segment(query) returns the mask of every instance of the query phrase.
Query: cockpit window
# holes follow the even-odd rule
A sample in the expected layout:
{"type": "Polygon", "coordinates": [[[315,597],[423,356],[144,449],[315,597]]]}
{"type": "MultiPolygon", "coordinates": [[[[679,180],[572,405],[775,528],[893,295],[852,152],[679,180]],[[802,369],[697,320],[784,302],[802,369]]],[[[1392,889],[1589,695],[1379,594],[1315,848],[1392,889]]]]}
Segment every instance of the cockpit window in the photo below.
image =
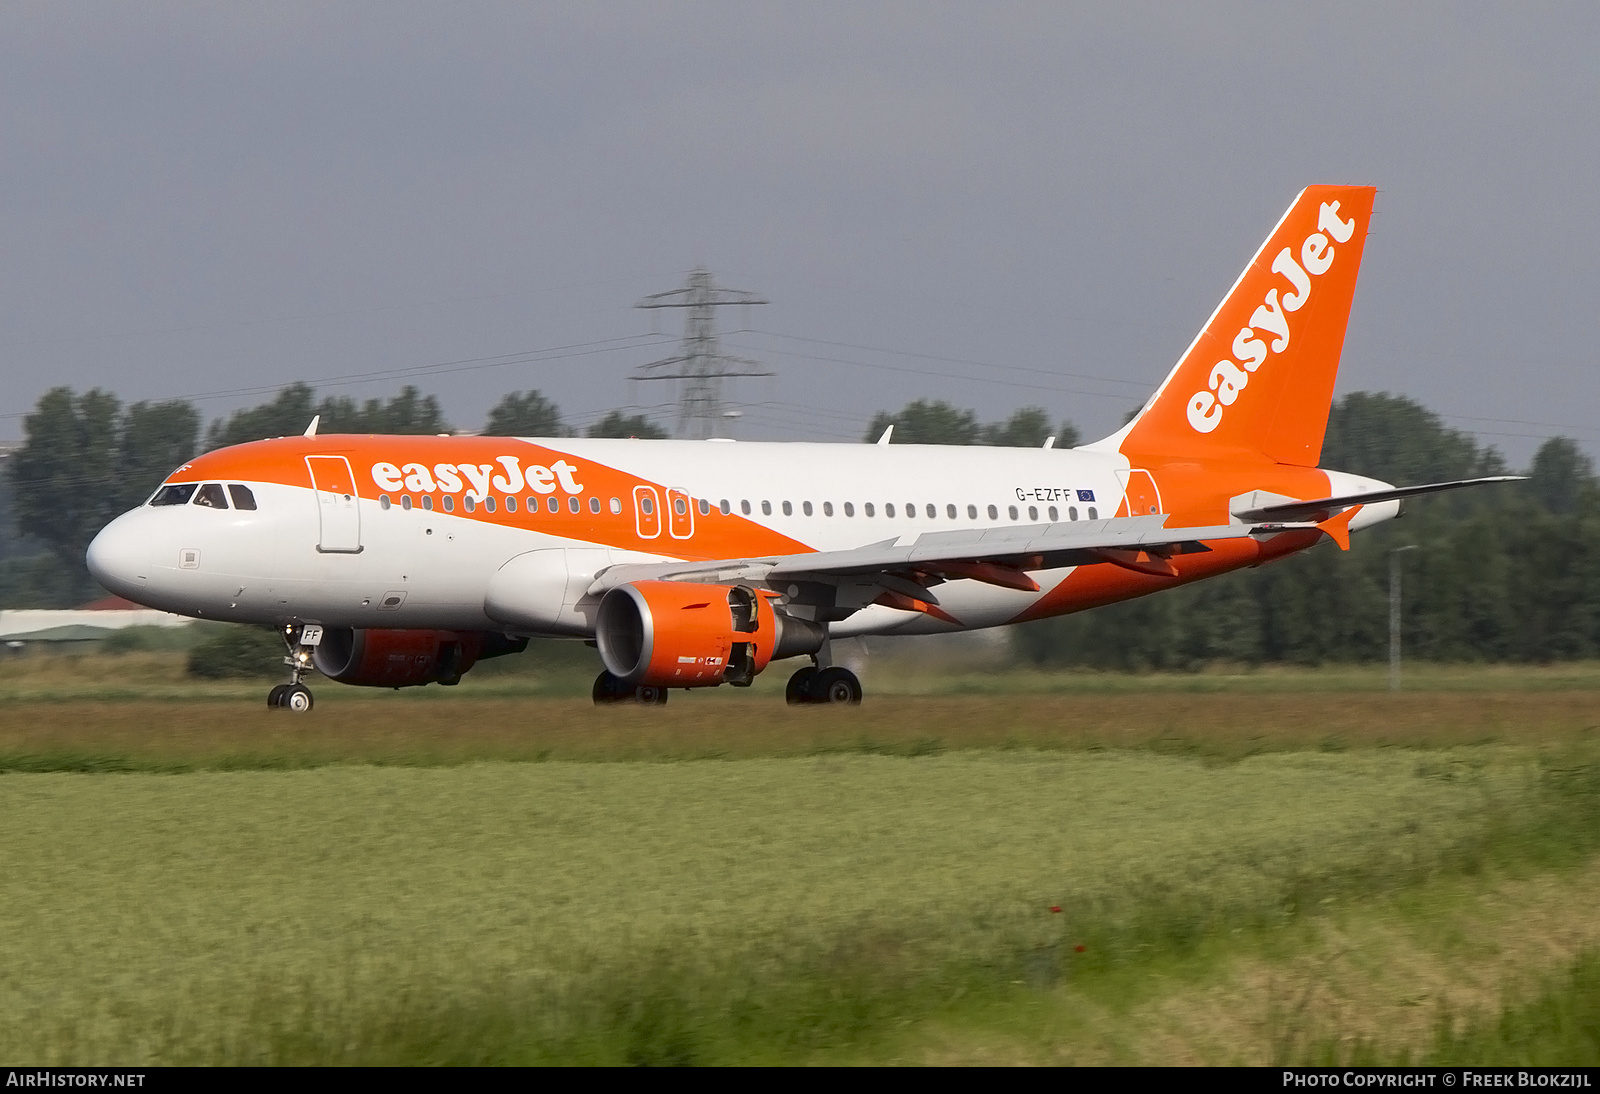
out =
{"type": "Polygon", "coordinates": [[[186,505],[196,490],[197,484],[189,483],[163,485],[156,493],[148,504],[155,506],[186,505]]]}
{"type": "Polygon", "coordinates": [[[251,490],[242,484],[228,484],[228,491],[233,503],[234,509],[256,511],[257,506],[251,490]]]}
{"type": "Polygon", "coordinates": [[[195,505],[227,510],[228,504],[222,485],[217,483],[206,483],[200,487],[194,501],[195,505]]]}

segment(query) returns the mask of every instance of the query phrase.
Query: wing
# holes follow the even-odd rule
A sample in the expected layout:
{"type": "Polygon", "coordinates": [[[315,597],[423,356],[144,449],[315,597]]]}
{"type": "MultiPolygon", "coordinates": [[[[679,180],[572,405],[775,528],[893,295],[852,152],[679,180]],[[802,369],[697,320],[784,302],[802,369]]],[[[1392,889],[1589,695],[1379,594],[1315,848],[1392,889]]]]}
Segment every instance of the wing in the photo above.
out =
{"type": "Polygon", "coordinates": [[[1106,563],[1148,574],[1177,576],[1170,560],[1173,555],[1210,551],[1204,541],[1239,539],[1291,530],[1316,528],[1316,524],[1263,522],[1202,527],[1167,528],[1165,516],[1157,515],[1027,526],[926,533],[907,544],[896,538],[854,549],[752,558],[617,565],[600,572],[587,591],[595,595],[634,580],[662,580],[807,586],[818,584],[852,588],[854,594],[842,600],[835,596],[823,598],[845,617],[871,602],[920,611],[939,602],[929,587],[946,580],[964,578],[1028,592],[1040,590],[1028,571],[1106,563]]]}

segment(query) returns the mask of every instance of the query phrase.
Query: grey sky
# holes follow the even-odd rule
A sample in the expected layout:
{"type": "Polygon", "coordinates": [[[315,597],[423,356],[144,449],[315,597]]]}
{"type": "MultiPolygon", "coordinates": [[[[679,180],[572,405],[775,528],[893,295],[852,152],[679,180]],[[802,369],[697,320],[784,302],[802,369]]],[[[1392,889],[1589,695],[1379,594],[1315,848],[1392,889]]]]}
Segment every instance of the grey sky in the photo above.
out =
{"type": "MultiPolygon", "coordinates": [[[[1298,189],[1311,182],[1371,182],[1381,187],[1339,387],[1405,392],[1524,463],[1542,436],[1566,432],[1600,453],[1592,325],[1600,286],[1600,10],[1590,5],[1256,5],[472,4],[82,5],[55,3],[0,7],[0,442],[19,438],[22,416],[49,385],[104,386],[130,400],[260,390],[199,401],[208,417],[258,401],[279,385],[649,335],[653,316],[629,306],[704,262],[724,285],[764,292],[774,303],[724,320],[767,332],[727,335],[730,348],[776,366],[778,378],[740,382],[744,437],[856,438],[872,414],[919,396],[948,399],[993,419],[1035,402],[1095,435],[1109,431],[1163,376],[1298,189]]],[[[673,350],[635,339],[547,359],[414,375],[459,427],[477,428],[500,393],[536,386],[580,424],[616,405],[671,402],[670,389],[624,381],[632,367],[673,350]]],[[[322,391],[388,396],[406,379],[393,375],[322,391]]]]}

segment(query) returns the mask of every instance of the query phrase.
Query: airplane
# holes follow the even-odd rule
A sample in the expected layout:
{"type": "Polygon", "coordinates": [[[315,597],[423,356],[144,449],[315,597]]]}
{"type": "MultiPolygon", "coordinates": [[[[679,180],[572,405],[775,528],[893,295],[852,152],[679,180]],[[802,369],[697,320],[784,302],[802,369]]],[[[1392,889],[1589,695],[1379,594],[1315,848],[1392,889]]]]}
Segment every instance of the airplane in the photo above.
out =
{"type": "Polygon", "coordinates": [[[1364,186],[1311,186],[1300,193],[1162,384],[1136,415],[1110,437],[1069,450],[893,444],[890,427],[877,444],[441,436],[318,435],[315,419],[304,434],[209,451],[172,472],[143,506],[113,519],[87,548],[88,569],[105,588],[138,603],[192,617],[281,627],[289,679],[270,690],[269,707],[310,711],[309,670],[346,684],[389,688],[456,682],[479,661],[525,649],[530,637],[580,638],[596,645],[605,667],[592,686],[595,703],[664,704],[671,689],[748,685],[774,662],[803,658],[785,688],[789,704],[860,703],[861,682],[831,657],[832,641],[854,636],[930,634],[1001,626],[1094,608],[1290,556],[1329,538],[1347,550],[1351,534],[1397,516],[1403,498],[1515,478],[1502,476],[1403,487],[1317,466],[1376,188],[1364,186]]]}

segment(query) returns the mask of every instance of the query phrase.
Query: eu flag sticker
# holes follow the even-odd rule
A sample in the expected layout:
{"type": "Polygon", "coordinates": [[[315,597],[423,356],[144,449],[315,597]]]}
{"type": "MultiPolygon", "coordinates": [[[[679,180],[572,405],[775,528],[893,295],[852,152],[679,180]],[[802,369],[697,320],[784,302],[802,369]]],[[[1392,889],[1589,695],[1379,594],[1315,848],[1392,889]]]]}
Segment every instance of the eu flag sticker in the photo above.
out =
{"type": "Polygon", "coordinates": [[[1081,502],[1094,502],[1095,498],[1093,490],[1080,489],[1076,491],[1077,495],[1077,500],[1081,502]]]}

